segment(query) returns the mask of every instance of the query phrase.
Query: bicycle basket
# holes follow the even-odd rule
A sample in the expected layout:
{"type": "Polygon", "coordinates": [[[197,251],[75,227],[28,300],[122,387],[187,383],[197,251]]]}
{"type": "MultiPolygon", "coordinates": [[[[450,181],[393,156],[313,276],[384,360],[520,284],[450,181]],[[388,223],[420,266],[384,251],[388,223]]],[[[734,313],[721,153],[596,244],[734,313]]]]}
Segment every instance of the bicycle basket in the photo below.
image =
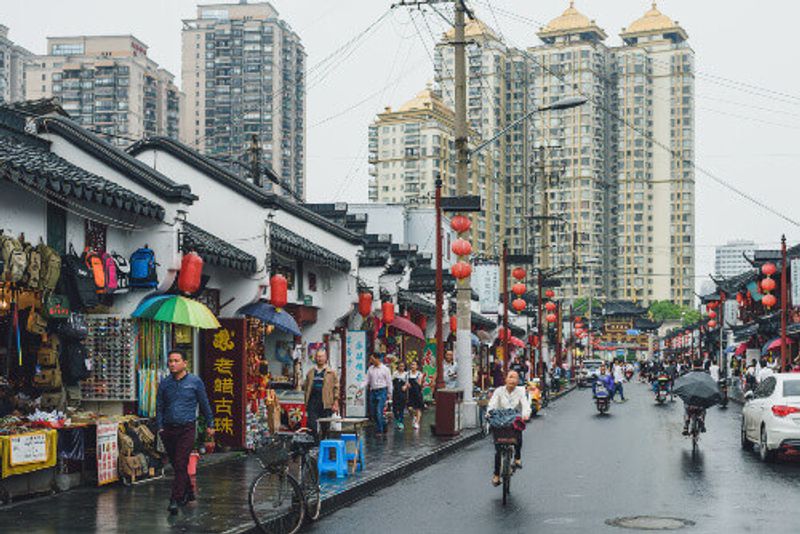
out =
{"type": "Polygon", "coordinates": [[[507,427],[496,427],[492,429],[495,444],[517,444],[518,433],[513,427],[509,426],[507,427]]]}
{"type": "Polygon", "coordinates": [[[289,454],[282,442],[275,440],[270,440],[263,443],[255,449],[256,454],[264,467],[287,465],[289,458],[289,454]]]}
{"type": "Polygon", "coordinates": [[[291,443],[291,447],[293,452],[301,453],[302,452],[308,452],[316,446],[316,441],[313,435],[309,433],[297,433],[292,436],[291,443]]]}

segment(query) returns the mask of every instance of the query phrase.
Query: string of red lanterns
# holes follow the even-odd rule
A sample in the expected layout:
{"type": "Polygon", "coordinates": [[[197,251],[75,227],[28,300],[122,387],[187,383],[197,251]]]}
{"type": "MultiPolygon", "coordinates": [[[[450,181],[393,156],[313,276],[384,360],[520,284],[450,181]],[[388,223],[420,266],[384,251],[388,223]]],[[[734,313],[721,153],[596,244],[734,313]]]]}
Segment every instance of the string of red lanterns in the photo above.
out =
{"type": "Polygon", "coordinates": [[[777,299],[774,294],[770,293],[776,288],[776,282],[770,277],[777,272],[777,267],[772,263],[767,263],[762,266],[761,271],[765,278],[761,281],[760,288],[761,291],[764,295],[761,301],[764,307],[769,310],[777,304],[777,299]]]}

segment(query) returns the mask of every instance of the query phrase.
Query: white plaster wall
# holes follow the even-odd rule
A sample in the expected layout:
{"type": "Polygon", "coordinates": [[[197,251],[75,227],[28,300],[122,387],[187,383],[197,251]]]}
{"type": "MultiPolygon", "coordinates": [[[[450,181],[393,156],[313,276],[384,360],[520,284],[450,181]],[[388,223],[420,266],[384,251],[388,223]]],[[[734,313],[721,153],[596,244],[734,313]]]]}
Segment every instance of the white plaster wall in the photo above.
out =
{"type": "Polygon", "coordinates": [[[370,234],[388,234],[392,236],[392,243],[399,244],[407,243],[405,220],[406,214],[406,208],[401,204],[371,203],[373,204],[348,204],[348,213],[354,214],[363,213],[367,215],[367,226],[366,231],[370,234]]]}
{"type": "Polygon", "coordinates": [[[46,241],[46,204],[44,200],[36,196],[10,181],[3,180],[0,184],[0,228],[8,235],[18,237],[20,233],[24,233],[26,240],[32,243],[38,243],[39,237],[46,241]]]}

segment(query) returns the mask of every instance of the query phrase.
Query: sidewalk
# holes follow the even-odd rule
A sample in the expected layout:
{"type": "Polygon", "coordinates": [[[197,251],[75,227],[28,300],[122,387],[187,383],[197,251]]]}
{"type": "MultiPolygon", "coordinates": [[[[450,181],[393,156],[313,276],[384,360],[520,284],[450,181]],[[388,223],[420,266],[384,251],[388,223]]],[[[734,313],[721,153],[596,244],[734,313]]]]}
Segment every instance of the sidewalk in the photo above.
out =
{"type": "MultiPolygon", "coordinates": [[[[247,507],[247,494],[250,483],[261,469],[255,457],[242,454],[232,454],[223,459],[215,455],[201,461],[197,475],[198,503],[186,507],[176,516],[170,516],[166,511],[170,492],[171,476],[131,487],[83,488],[47,497],[24,501],[0,508],[0,531],[5,534],[20,533],[141,533],[154,534],[163,532],[237,534],[256,532],[247,507]]],[[[377,437],[368,429],[365,445],[366,470],[344,479],[323,478],[323,514],[327,514],[367,496],[437,462],[445,456],[480,439],[480,431],[472,428],[453,438],[438,438],[431,435],[429,428],[434,418],[434,409],[429,409],[423,414],[422,429],[416,432],[409,428],[402,431],[391,429],[386,437],[377,437]]],[[[571,386],[552,399],[565,395],[575,387],[571,386]]]]}

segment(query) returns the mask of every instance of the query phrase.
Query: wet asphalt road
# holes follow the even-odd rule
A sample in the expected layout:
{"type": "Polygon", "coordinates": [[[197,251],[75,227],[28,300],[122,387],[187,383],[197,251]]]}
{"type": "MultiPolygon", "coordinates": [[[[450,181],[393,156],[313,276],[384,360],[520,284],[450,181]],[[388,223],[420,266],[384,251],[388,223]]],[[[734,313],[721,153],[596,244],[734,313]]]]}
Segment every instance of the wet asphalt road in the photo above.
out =
{"type": "Polygon", "coordinates": [[[631,532],[605,523],[611,518],[643,515],[680,518],[695,522],[679,531],[695,533],[800,533],[800,462],[784,460],[774,465],[761,464],[756,453],[742,451],[739,444],[740,406],[732,402],[726,410],[711,408],[707,417],[708,432],[702,435],[699,452],[693,457],[689,440],[681,436],[682,404],[679,400],[662,406],[655,405],[647,387],[638,383],[626,385],[627,403],[613,403],[609,416],[597,416],[589,390],[576,390],[546,409],[526,430],[523,454],[524,468],[513,477],[510,504],[503,508],[500,489],[490,485],[493,448],[489,439],[476,443],[431,467],[320,521],[310,532],[330,534],[358,532],[457,533],[531,532],[564,533],[631,532]]]}

